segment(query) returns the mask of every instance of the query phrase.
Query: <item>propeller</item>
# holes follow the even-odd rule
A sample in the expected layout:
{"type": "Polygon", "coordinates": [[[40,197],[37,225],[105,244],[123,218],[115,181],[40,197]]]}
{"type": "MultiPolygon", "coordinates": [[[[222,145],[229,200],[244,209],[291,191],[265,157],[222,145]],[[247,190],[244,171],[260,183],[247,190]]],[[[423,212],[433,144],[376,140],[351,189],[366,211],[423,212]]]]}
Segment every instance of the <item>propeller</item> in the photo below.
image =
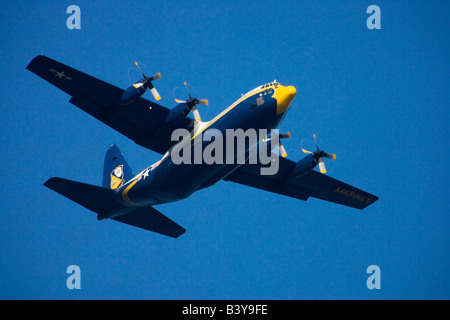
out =
{"type": "Polygon", "coordinates": [[[271,137],[264,140],[262,141],[270,141],[278,137],[278,146],[280,153],[282,157],[287,157],[287,153],[284,147],[281,142],[281,139],[286,139],[291,137],[291,133],[289,132],[285,133],[283,133],[281,134],[275,133],[271,135],[271,137]]]}
{"type": "Polygon", "coordinates": [[[152,81],[157,80],[161,78],[161,73],[158,73],[150,77],[148,77],[144,74],[139,65],[136,61],[135,64],[141,73],[143,77],[143,79],[138,82],[133,84],[134,88],[138,88],[143,87],[146,91],[147,87],[149,89],[156,100],[159,101],[161,98],[159,94],[155,88],[152,83],[152,81]]]}
{"type": "Polygon", "coordinates": [[[317,142],[317,138],[315,134],[313,134],[314,139],[316,147],[316,151],[314,152],[309,151],[302,148],[303,153],[312,154],[313,156],[315,161],[319,164],[320,172],[322,173],[326,173],[326,168],[323,159],[323,157],[335,160],[336,158],[336,154],[331,153],[327,153],[322,150],[319,149],[317,142]]]}
{"type": "Polygon", "coordinates": [[[192,111],[195,119],[195,121],[201,121],[200,113],[199,112],[196,106],[197,104],[200,105],[208,105],[208,100],[206,99],[201,99],[193,98],[190,93],[188,87],[187,82],[184,82],[185,87],[188,94],[189,98],[188,100],[183,100],[175,99],[176,102],[180,104],[186,104],[187,108],[192,111]]]}

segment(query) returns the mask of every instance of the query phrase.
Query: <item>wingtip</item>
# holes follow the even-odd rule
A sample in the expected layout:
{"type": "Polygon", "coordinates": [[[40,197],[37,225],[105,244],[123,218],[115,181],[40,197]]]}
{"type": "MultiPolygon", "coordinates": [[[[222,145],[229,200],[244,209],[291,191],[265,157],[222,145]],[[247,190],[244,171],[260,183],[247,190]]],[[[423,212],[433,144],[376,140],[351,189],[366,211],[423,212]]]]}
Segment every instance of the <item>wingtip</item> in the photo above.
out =
{"type": "Polygon", "coordinates": [[[181,236],[186,233],[186,229],[182,227],[181,228],[181,229],[179,233],[173,237],[173,238],[177,239],[181,236]]]}
{"type": "Polygon", "coordinates": [[[52,185],[53,181],[54,181],[58,178],[56,177],[52,177],[50,178],[42,184],[46,187],[48,188],[52,188],[50,186],[52,185]]]}
{"type": "Polygon", "coordinates": [[[36,56],[29,62],[29,63],[26,67],[26,69],[31,70],[30,67],[36,62],[44,57],[46,57],[45,55],[41,54],[36,56]]]}

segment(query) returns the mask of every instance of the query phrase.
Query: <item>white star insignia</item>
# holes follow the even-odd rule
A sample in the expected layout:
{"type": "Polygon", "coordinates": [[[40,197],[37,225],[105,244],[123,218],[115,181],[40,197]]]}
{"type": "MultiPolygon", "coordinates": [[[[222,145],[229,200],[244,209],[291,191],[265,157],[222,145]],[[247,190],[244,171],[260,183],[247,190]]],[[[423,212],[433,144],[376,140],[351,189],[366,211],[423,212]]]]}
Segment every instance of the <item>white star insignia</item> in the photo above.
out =
{"type": "Polygon", "coordinates": [[[55,75],[56,76],[60,78],[61,80],[63,76],[64,78],[65,76],[64,71],[60,72],[56,72],[55,75]]]}
{"type": "Polygon", "coordinates": [[[145,179],[145,178],[149,176],[149,170],[148,169],[144,171],[143,175],[144,181],[145,179]]]}

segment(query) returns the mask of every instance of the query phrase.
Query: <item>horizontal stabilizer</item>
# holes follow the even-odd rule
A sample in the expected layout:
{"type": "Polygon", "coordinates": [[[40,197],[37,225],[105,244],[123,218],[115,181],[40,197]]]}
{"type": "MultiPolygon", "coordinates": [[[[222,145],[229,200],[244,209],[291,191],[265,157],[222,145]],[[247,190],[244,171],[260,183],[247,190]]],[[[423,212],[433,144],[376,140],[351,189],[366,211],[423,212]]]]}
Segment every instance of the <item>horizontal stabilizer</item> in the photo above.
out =
{"type": "Polygon", "coordinates": [[[114,197],[114,190],[112,190],[96,186],[79,182],[56,177],[53,177],[44,183],[45,186],[77,203],[86,208],[97,213],[101,217],[107,217],[128,208],[115,200],[114,197]]]}
{"type": "Polygon", "coordinates": [[[131,225],[140,228],[154,232],[174,238],[178,238],[180,236],[185,233],[186,230],[170,219],[162,214],[157,210],[151,207],[141,207],[129,213],[112,218],[117,221],[131,225]]]}
{"type": "Polygon", "coordinates": [[[53,177],[44,183],[45,186],[79,204],[84,207],[97,213],[99,219],[111,217],[115,220],[123,223],[147,230],[171,237],[176,238],[185,233],[185,229],[152,207],[130,207],[120,204],[114,197],[114,190],[56,177],[53,177]]]}

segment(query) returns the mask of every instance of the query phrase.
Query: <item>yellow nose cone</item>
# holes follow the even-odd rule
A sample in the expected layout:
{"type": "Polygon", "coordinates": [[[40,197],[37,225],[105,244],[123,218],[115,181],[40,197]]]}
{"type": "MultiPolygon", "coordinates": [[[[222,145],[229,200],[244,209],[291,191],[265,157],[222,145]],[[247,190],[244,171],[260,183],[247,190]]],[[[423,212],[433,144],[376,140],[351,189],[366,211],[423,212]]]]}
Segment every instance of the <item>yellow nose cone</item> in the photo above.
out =
{"type": "Polygon", "coordinates": [[[286,87],[282,86],[279,86],[275,91],[275,92],[273,96],[277,101],[277,115],[286,112],[295,96],[297,92],[295,87],[291,86],[286,87]]]}

